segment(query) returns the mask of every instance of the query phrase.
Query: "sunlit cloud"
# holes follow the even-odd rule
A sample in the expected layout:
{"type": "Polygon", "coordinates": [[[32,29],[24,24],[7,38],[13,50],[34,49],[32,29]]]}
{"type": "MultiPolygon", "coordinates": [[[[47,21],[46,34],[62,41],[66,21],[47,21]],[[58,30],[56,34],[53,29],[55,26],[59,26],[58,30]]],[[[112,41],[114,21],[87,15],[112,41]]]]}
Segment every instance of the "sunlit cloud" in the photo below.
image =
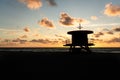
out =
{"type": "Polygon", "coordinates": [[[104,35],[104,33],[102,32],[96,32],[98,33],[94,34],[94,37],[98,38],[99,37],[104,35]]]}
{"type": "Polygon", "coordinates": [[[87,23],[88,21],[84,19],[80,18],[76,18],[72,17],[66,13],[64,13],[64,12],[60,14],[60,16],[59,23],[64,26],[73,26],[80,23],[87,23]]]}
{"type": "Polygon", "coordinates": [[[118,27],[114,27],[112,30],[116,32],[120,32],[120,26],[118,27]]]}
{"type": "Polygon", "coordinates": [[[61,35],[59,35],[55,34],[55,35],[57,38],[68,39],[68,37],[61,35]]]}
{"type": "Polygon", "coordinates": [[[27,40],[22,40],[24,39],[16,38],[18,39],[13,39],[12,42],[16,42],[21,44],[25,44],[26,41],[27,43],[27,40]]]}
{"type": "Polygon", "coordinates": [[[25,4],[29,9],[40,9],[38,8],[42,7],[42,3],[41,0],[19,0],[20,2],[25,4]]]}
{"type": "Polygon", "coordinates": [[[110,29],[103,28],[99,28],[99,31],[101,32],[96,32],[94,35],[94,37],[99,38],[97,37],[103,36],[107,34],[115,36],[114,35],[116,32],[118,34],[120,31],[120,27],[119,26],[115,26],[117,27],[114,27],[110,29]]]}
{"type": "Polygon", "coordinates": [[[104,14],[108,16],[120,16],[120,5],[114,5],[111,3],[109,3],[105,5],[105,7],[104,14]]]}
{"type": "Polygon", "coordinates": [[[22,30],[14,29],[8,29],[0,28],[0,31],[13,33],[14,32],[20,32],[22,30]]]}
{"type": "Polygon", "coordinates": [[[91,16],[91,20],[97,20],[99,18],[96,16],[91,16]]]}
{"type": "Polygon", "coordinates": [[[20,38],[15,39],[11,41],[13,42],[19,42],[20,40],[20,38]]]}
{"type": "Polygon", "coordinates": [[[116,38],[117,39],[113,39],[106,41],[98,39],[94,40],[95,42],[95,47],[120,47],[120,43],[118,39],[116,38]],[[108,46],[108,44],[109,44],[109,45],[108,46]]]}
{"type": "Polygon", "coordinates": [[[60,21],[59,22],[63,25],[69,26],[74,25],[74,19],[71,17],[66,13],[61,13],[60,17],[60,21]]]}
{"type": "Polygon", "coordinates": [[[12,35],[17,33],[17,31],[10,31],[6,32],[6,34],[12,35]]]}
{"type": "Polygon", "coordinates": [[[4,39],[3,43],[4,42],[10,42],[12,40],[8,39],[4,39]]]}
{"type": "Polygon", "coordinates": [[[60,41],[56,40],[53,40],[45,39],[34,39],[29,42],[35,42],[43,44],[56,44],[60,41]]]}
{"type": "Polygon", "coordinates": [[[26,26],[23,30],[26,32],[30,32],[30,29],[27,27],[26,26]]]}
{"type": "Polygon", "coordinates": [[[120,38],[115,37],[110,40],[105,42],[113,43],[116,42],[120,42],[120,38]]]}
{"type": "Polygon", "coordinates": [[[53,45],[57,45],[56,46],[59,44],[59,45],[63,46],[63,45],[65,42],[65,40],[59,38],[50,40],[49,38],[45,39],[34,39],[29,42],[36,43],[38,43],[46,45],[48,44],[51,45],[49,44],[53,45]]]}
{"type": "Polygon", "coordinates": [[[106,33],[110,35],[111,35],[115,34],[111,31],[107,31],[106,33]]]}
{"type": "Polygon", "coordinates": [[[33,36],[37,37],[41,35],[39,34],[34,34],[33,36]]]}
{"type": "Polygon", "coordinates": [[[20,38],[28,38],[28,36],[26,35],[22,35],[24,36],[20,36],[20,38]]]}
{"type": "Polygon", "coordinates": [[[57,5],[55,1],[53,0],[46,0],[49,5],[52,6],[56,6],[57,5]]]}
{"type": "Polygon", "coordinates": [[[37,42],[45,44],[50,43],[51,43],[51,41],[47,39],[34,39],[30,41],[33,42],[37,42]]]}
{"type": "Polygon", "coordinates": [[[47,18],[43,18],[42,20],[38,21],[38,23],[41,27],[42,26],[49,28],[54,28],[55,26],[53,22],[54,21],[52,21],[47,18]]]}
{"type": "Polygon", "coordinates": [[[97,47],[98,46],[101,46],[104,47],[102,46],[107,47],[112,47],[110,46],[119,47],[120,45],[120,40],[119,36],[120,34],[118,33],[119,31],[119,27],[114,27],[110,29],[103,28],[105,29],[103,29],[99,32],[97,32],[93,35],[93,39],[97,47]],[[109,42],[109,46],[108,44],[109,42]]]}
{"type": "Polygon", "coordinates": [[[102,31],[103,34],[107,34],[112,35],[114,34],[113,30],[108,30],[110,29],[103,28],[102,31]]]}

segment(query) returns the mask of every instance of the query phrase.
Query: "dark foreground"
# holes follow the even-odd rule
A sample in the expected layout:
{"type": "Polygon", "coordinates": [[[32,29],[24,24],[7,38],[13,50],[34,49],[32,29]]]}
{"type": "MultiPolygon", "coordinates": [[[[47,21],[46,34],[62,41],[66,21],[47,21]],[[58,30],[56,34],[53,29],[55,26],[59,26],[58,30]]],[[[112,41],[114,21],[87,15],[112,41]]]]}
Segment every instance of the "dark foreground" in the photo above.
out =
{"type": "Polygon", "coordinates": [[[119,75],[120,69],[120,54],[113,54],[105,53],[107,54],[97,53],[93,53],[89,54],[85,53],[79,54],[72,54],[64,52],[58,52],[52,53],[54,52],[48,53],[50,52],[45,53],[45,52],[40,53],[34,52],[9,52],[5,51],[7,52],[0,52],[0,67],[1,71],[6,72],[61,72],[73,74],[75,73],[79,74],[83,76],[94,75],[104,75],[108,74],[113,75],[119,75]]]}

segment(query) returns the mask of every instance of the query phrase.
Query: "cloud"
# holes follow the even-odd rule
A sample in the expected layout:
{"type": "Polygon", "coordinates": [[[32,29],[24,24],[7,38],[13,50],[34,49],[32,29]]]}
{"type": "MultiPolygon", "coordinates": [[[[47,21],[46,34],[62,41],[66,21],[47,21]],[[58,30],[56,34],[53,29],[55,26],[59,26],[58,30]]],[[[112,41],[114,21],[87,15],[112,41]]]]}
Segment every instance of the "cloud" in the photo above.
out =
{"type": "Polygon", "coordinates": [[[39,34],[34,34],[33,36],[37,37],[41,35],[39,34]]]}
{"type": "Polygon", "coordinates": [[[20,2],[25,4],[29,9],[40,9],[38,8],[42,7],[42,3],[41,0],[19,0],[20,2]]]}
{"type": "Polygon", "coordinates": [[[29,42],[35,42],[45,44],[57,44],[59,42],[57,40],[53,40],[45,39],[34,39],[29,42]]]}
{"type": "Polygon", "coordinates": [[[8,39],[4,39],[4,42],[10,42],[12,40],[8,39]]]}
{"type": "Polygon", "coordinates": [[[59,23],[64,26],[73,26],[77,24],[78,23],[87,23],[87,20],[80,18],[76,18],[69,16],[66,12],[65,14],[64,12],[60,14],[60,18],[59,23]]]}
{"type": "Polygon", "coordinates": [[[13,35],[17,33],[17,31],[7,31],[6,34],[13,35]]]}
{"type": "Polygon", "coordinates": [[[94,33],[94,37],[98,38],[99,37],[105,34],[103,32],[99,32],[95,34],[94,33]]]}
{"type": "Polygon", "coordinates": [[[106,28],[103,28],[102,30],[103,32],[101,33],[112,35],[114,34],[113,30],[110,30],[106,28]]]}
{"type": "Polygon", "coordinates": [[[120,42],[120,38],[115,38],[117,37],[113,38],[110,40],[105,42],[111,43],[116,42],[120,42]]]}
{"type": "Polygon", "coordinates": [[[66,40],[67,39],[68,39],[66,36],[60,35],[55,34],[56,37],[61,38],[66,40]]]}
{"type": "Polygon", "coordinates": [[[111,31],[107,31],[106,33],[111,35],[115,34],[111,31]]]}
{"type": "Polygon", "coordinates": [[[62,24],[67,26],[68,24],[68,26],[73,25],[74,25],[74,19],[71,17],[66,13],[61,13],[60,17],[60,21],[58,21],[62,24]]]}
{"type": "Polygon", "coordinates": [[[13,40],[11,41],[13,42],[19,42],[21,44],[25,44],[26,41],[27,43],[27,40],[23,40],[23,39],[18,38],[13,40]]]}
{"type": "Polygon", "coordinates": [[[55,26],[52,21],[48,20],[48,18],[44,18],[40,21],[38,21],[38,23],[41,27],[42,26],[50,28],[54,28],[55,26]]]}
{"type": "Polygon", "coordinates": [[[112,29],[108,29],[104,28],[99,32],[98,31],[95,35],[94,33],[94,37],[96,37],[97,38],[106,34],[113,35],[113,37],[115,32],[120,32],[120,27],[113,27],[112,29]]]}
{"type": "Polygon", "coordinates": [[[120,6],[118,5],[114,5],[111,3],[107,4],[105,6],[104,14],[108,16],[120,16],[120,6]]]}
{"type": "Polygon", "coordinates": [[[105,35],[106,34],[113,35],[115,33],[112,31],[109,30],[105,31],[101,32],[103,31],[99,32],[98,31],[95,35],[94,33],[94,37],[97,38],[105,35]]]}
{"type": "Polygon", "coordinates": [[[119,32],[120,32],[120,27],[116,27],[112,29],[114,30],[112,31],[119,32]]]}
{"type": "Polygon", "coordinates": [[[30,32],[30,29],[27,27],[26,26],[23,30],[26,32],[30,32]]]}
{"type": "Polygon", "coordinates": [[[29,36],[26,35],[22,35],[24,36],[20,36],[20,38],[27,38],[29,36]]]}
{"type": "Polygon", "coordinates": [[[97,20],[99,18],[96,16],[91,16],[91,20],[97,20]]]}
{"type": "Polygon", "coordinates": [[[51,42],[47,39],[34,39],[29,42],[37,42],[45,44],[49,43],[51,42]]]}
{"type": "Polygon", "coordinates": [[[46,0],[49,5],[52,6],[56,6],[57,5],[55,1],[53,0],[46,0]]]}
{"type": "Polygon", "coordinates": [[[29,42],[31,42],[35,43],[48,44],[57,44],[55,45],[60,44],[62,45],[65,44],[65,39],[61,38],[58,38],[54,39],[56,38],[52,39],[46,38],[47,39],[40,38],[42,39],[34,39],[29,42]]]}

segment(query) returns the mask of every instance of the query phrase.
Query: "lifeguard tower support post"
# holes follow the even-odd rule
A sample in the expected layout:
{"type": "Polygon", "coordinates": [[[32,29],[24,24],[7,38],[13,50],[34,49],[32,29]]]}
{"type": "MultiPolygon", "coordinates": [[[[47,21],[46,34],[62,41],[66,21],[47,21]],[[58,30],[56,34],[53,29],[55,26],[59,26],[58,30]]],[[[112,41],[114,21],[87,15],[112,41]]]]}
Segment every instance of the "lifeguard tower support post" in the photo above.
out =
{"type": "MultiPolygon", "coordinates": [[[[70,31],[66,33],[72,35],[72,43],[63,45],[66,46],[70,46],[70,47],[69,51],[72,52],[79,52],[83,51],[83,50],[87,52],[91,52],[89,48],[89,46],[95,45],[92,43],[88,43],[88,34],[94,33],[92,32],[94,31],[86,30],[78,30],[74,31],[70,31]]],[[[80,25],[80,27],[81,27],[81,26],[80,25]]]]}

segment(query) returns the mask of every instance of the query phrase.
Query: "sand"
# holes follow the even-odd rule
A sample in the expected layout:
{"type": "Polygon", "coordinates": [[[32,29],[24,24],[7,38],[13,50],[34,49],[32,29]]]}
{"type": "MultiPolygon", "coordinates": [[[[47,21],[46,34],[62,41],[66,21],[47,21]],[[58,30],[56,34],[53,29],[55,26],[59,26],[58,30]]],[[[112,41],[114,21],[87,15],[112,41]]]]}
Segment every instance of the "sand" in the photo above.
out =
{"type": "Polygon", "coordinates": [[[72,73],[70,74],[77,73],[81,75],[81,76],[98,75],[107,75],[105,74],[114,75],[118,75],[118,74],[120,71],[120,54],[102,53],[86,53],[76,54],[72,53],[72,54],[68,52],[25,52],[23,51],[19,52],[15,51],[11,52],[5,51],[4,52],[0,52],[0,65],[1,71],[6,72],[57,72],[72,73]]]}

